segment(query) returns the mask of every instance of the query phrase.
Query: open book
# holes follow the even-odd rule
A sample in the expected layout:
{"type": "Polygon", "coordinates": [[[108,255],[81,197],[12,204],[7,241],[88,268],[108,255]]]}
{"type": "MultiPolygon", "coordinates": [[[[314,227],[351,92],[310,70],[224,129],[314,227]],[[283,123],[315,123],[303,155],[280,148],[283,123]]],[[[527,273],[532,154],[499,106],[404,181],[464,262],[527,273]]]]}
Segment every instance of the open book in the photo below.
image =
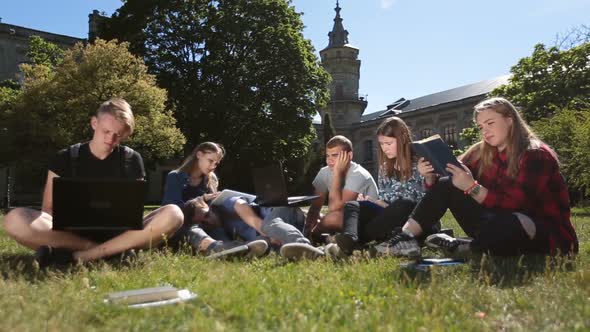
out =
{"type": "Polygon", "coordinates": [[[251,203],[255,201],[256,197],[255,195],[227,189],[225,189],[209,204],[212,206],[219,206],[223,205],[226,200],[233,197],[240,197],[247,201],[249,203],[251,203]]]}
{"type": "Polygon", "coordinates": [[[453,154],[451,149],[441,138],[438,134],[426,138],[418,141],[412,142],[411,146],[417,156],[422,157],[429,161],[434,168],[434,172],[443,176],[450,176],[451,174],[446,171],[446,165],[450,163],[459,167],[462,168],[461,164],[453,154]]]}
{"type": "Polygon", "coordinates": [[[130,307],[139,307],[158,306],[191,300],[197,296],[184,288],[180,290],[171,286],[160,286],[162,287],[145,288],[111,293],[106,296],[105,303],[114,304],[120,304],[127,305],[130,307]]]}
{"type": "Polygon", "coordinates": [[[426,258],[413,262],[407,263],[403,263],[400,265],[402,268],[418,270],[419,271],[428,271],[431,267],[438,266],[457,266],[465,264],[465,259],[441,258],[426,258]]]}

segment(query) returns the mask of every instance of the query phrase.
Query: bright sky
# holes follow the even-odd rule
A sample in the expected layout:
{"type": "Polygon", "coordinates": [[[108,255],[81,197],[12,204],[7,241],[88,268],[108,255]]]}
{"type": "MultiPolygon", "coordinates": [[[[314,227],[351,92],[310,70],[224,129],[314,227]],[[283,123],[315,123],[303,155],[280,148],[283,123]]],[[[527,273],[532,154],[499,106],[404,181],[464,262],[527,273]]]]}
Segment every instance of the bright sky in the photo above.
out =
{"type": "MultiPolygon", "coordinates": [[[[366,113],[382,110],[390,103],[401,97],[412,98],[507,74],[512,66],[522,57],[530,55],[535,44],[540,42],[550,45],[554,42],[557,34],[564,34],[572,27],[590,23],[590,0],[498,0],[492,1],[453,0],[340,0],[344,27],[348,30],[350,43],[360,49],[361,69],[360,94],[367,94],[369,102],[366,113]]],[[[88,15],[94,8],[111,15],[121,4],[121,0],[16,0],[3,0],[0,15],[2,22],[86,39],[88,30],[88,15]]],[[[305,37],[311,40],[317,52],[328,45],[327,34],[333,27],[335,0],[292,0],[296,10],[304,13],[305,37]]]]}

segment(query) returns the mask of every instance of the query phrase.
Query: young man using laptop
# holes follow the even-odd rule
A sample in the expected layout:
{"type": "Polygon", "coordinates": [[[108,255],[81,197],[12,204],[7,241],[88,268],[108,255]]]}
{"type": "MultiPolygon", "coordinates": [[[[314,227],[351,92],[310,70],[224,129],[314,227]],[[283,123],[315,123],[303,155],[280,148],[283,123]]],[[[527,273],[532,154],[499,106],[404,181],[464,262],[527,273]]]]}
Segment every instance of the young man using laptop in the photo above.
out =
{"type": "Polygon", "coordinates": [[[41,211],[25,208],[16,208],[5,216],[4,227],[8,235],[19,243],[36,251],[36,259],[41,267],[53,264],[63,265],[78,262],[90,261],[118,254],[130,249],[148,248],[156,246],[166,237],[170,237],[183,223],[183,212],[175,205],[166,205],[150,213],[144,218],[142,230],[132,230],[114,233],[102,232],[80,234],[73,232],[52,230],[53,222],[53,179],[60,176],[67,177],[105,179],[131,179],[142,180],[145,176],[143,161],[139,153],[119,144],[132,134],[134,127],[134,117],[129,105],[124,99],[114,98],[103,103],[89,122],[94,132],[91,141],[59,151],[55,158],[50,163],[43,198],[41,211]],[[77,149],[73,154],[72,149],[77,149]]]}
{"type": "Polygon", "coordinates": [[[360,165],[352,161],[353,157],[353,149],[351,141],[344,136],[338,135],[331,138],[326,145],[326,166],[319,171],[313,182],[315,193],[319,197],[312,201],[306,219],[304,234],[311,238],[317,239],[320,234],[325,232],[332,233],[341,231],[343,223],[343,208],[346,202],[356,200],[359,195],[368,196],[378,200],[378,192],[376,183],[370,173],[360,165]],[[328,212],[325,216],[321,215],[320,211],[326,199],[328,195],[328,212]]]}

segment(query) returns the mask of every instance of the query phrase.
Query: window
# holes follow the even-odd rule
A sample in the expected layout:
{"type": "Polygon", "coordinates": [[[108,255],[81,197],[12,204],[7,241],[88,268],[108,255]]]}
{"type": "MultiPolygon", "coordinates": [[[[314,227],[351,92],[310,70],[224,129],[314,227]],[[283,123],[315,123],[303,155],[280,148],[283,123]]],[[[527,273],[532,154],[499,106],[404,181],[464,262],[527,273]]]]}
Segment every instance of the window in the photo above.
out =
{"type": "Polygon", "coordinates": [[[454,124],[448,124],[450,125],[445,125],[443,128],[443,139],[447,144],[453,148],[457,148],[457,137],[456,128],[454,124]]]}
{"type": "Polygon", "coordinates": [[[426,138],[433,135],[433,132],[431,128],[423,128],[420,132],[420,137],[421,139],[426,138]]]}
{"type": "Polygon", "coordinates": [[[373,161],[373,141],[371,140],[366,140],[364,143],[364,162],[373,161]]]}

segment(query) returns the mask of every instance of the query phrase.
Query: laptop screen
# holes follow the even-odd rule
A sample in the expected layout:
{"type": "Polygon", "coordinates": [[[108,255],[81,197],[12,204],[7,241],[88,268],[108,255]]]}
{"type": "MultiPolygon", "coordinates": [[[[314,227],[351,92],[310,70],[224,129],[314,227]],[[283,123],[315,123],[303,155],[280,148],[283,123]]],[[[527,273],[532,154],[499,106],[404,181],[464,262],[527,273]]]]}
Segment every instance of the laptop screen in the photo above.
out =
{"type": "Polygon", "coordinates": [[[143,228],[143,218],[144,202],[147,191],[147,185],[146,181],[115,179],[94,179],[66,178],[56,177],[53,182],[53,229],[74,231],[79,230],[126,230],[143,228]]]}

